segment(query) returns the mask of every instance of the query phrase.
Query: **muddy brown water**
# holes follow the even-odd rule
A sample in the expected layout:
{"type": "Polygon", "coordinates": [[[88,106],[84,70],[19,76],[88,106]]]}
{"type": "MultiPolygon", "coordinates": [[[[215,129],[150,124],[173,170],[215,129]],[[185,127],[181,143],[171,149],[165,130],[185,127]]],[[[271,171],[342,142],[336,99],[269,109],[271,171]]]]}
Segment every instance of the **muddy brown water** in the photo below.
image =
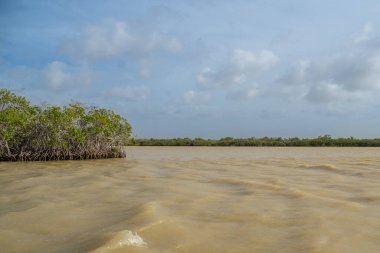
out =
{"type": "Polygon", "coordinates": [[[0,252],[60,252],[89,252],[94,253],[147,252],[274,252],[376,253],[380,252],[380,148],[292,148],[182,147],[129,147],[127,159],[14,163],[0,163],[0,252]]]}

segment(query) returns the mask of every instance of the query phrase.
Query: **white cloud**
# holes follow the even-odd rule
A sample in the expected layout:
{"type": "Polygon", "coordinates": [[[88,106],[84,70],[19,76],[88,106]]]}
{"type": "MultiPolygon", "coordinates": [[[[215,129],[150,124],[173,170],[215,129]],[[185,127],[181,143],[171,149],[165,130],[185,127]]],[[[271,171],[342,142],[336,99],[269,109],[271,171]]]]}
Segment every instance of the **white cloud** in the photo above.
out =
{"type": "Polygon", "coordinates": [[[92,72],[87,67],[83,66],[78,68],[74,68],[62,62],[58,61],[54,61],[47,65],[42,71],[42,78],[47,87],[53,90],[63,90],[82,87],[91,85],[92,79],[92,72]]]}
{"type": "Polygon", "coordinates": [[[75,58],[87,61],[96,61],[128,55],[142,56],[155,52],[168,52],[172,53],[181,50],[181,43],[177,38],[157,32],[150,32],[146,33],[142,32],[136,32],[125,22],[110,19],[100,24],[87,26],[82,31],[79,37],[75,39],[71,39],[66,41],[63,46],[64,50],[69,53],[75,58]]]}
{"type": "Polygon", "coordinates": [[[204,68],[197,76],[197,80],[200,88],[204,91],[221,90],[226,93],[226,98],[234,100],[251,99],[256,97],[259,92],[259,87],[257,84],[257,79],[261,77],[262,74],[272,68],[278,61],[278,57],[272,52],[267,50],[263,50],[255,53],[250,51],[239,49],[234,49],[228,61],[221,65],[217,68],[213,69],[209,67],[204,68]]]}
{"type": "Polygon", "coordinates": [[[353,40],[354,44],[359,44],[364,43],[370,40],[374,30],[373,24],[369,23],[365,25],[361,33],[354,35],[354,36],[353,40]]]}
{"type": "Polygon", "coordinates": [[[336,100],[346,96],[346,92],[342,89],[341,85],[340,85],[330,82],[323,81],[323,82],[317,84],[312,86],[308,92],[306,96],[306,99],[311,102],[316,103],[328,103],[328,102],[336,100]]]}
{"type": "Polygon", "coordinates": [[[148,87],[144,86],[127,86],[123,87],[115,87],[111,89],[108,93],[108,95],[129,100],[142,100],[147,99],[150,93],[150,89],[148,87]]]}
{"type": "Polygon", "coordinates": [[[278,57],[272,52],[267,50],[263,50],[258,53],[254,53],[249,51],[240,49],[236,49],[233,53],[232,60],[233,65],[235,65],[239,70],[244,71],[253,71],[256,73],[266,70],[270,68],[275,64],[277,63],[278,59],[278,57]]]}
{"type": "Polygon", "coordinates": [[[259,93],[258,85],[256,84],[252,84],[254,85],[248,85],[241,87],[236,88],[229,90],[226,97],[229,99],[236,100],[244,100],[256,98],[259,93]]]}
{"type": "Polygon", "coordinates": [[[363,33],[360,37],[355,38],[357,43],[350,47],[347,51],[337,55],[315,60],[301,61],[276,82],[286,85],[282,87],[294,96],[305,97],[309,102],[320,103],[328,103],[338,101],[363,98],[367,94],[378,92],[380,91],[380,46],[377,48],[373,42],[377,40],[376,36],[370,39],[368,33],[372,31],[372,26],[366,26],[363,33]],[[358,45],[359,41],[363,44],[358,45]]]}
{"type": "Polygon", "coordinates": [[[201,92],[191,90],[186,92],[183,95],[183,100],[186,105],[196,105],[203,104],[209,101],[211,95],[206,92],[201,91],[201,92]]]}
{"type": "Polygon", "coordinates": [[[253,83],[258,75],[267,70],[277,63],[278,57],[270,51],[265,50],[255,53],[245,50],[239,49],[235,49],[232,54],[229,61],[218,68],[214,70],[208,67],[203,69],[197,76],[197,80],[203,89],[227,88],[230,87],[237,86],[248,83],[253,83]]]}
{"type": "Polygon", "coordinates": [[[279,82],[288,85],[302,85],[308,82],[311,74],[309,70],[311,66],[310,67],[311,63],[309,60],[301,60],[282,77],[277,81],[279,82]]]}
{"type": "Polygon", "coordinates": [[[56,90],[64,87],[67,83],[70,80],[71,76],[67,71],[67,65],[61,62],[57,61],[56,61],[47,65],[43,71],[43,74],[47,84],[49,87],[56,90]]]}

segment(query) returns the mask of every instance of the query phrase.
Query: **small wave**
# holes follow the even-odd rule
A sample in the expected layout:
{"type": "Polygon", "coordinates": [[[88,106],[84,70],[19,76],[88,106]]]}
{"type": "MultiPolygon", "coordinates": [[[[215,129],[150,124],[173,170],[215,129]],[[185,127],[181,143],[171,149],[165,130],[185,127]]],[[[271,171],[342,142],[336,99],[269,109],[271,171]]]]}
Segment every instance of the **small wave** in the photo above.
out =
{"type": "Polygon", "coordinates": [[[333,204],[343,205],[347,207],[354,208],[363,208],[364,206],[360,203],[350,200],[339,199],[330,197],[323,196],[315,194],[292,187],[285,190],[287,190],[287,195],[292,197],[295,198],[305,198],[323,201],[326,202],[333,204]]]}
{"type": "Polygon", "coordinates": [[[323,165],[313,166],[313,168],[326,170],[330,170],[334,171],[338,169],[337,168],[335,165],[325,164],[321,164],[323,165]]]}
{"type": "Polygon", "coordinates": [[[132,209],[129,217],[129,221],[131,225],[134,224],[139,224],[144,226],[150,224],[155,223],[160,220],[161,220],[164,215],[162,210],[162,206],[157,202],[156,201],[152,201],[139,206],[132,209]]]}
{"type": "Polygon", "coordinates": [[[124,230],[118,232],[111,235],[109,240],[104,243],[103,245],[96,249],[90,252],[93,253],[105,253],[114,250],[126,247],[147,247],[147,243],[136,233],[131,232],[133,231],[128,230],[124,230]]]}
{"type": "Polygon", "coordinates": [[[306,165],[302,165],[298,167],[304,168],[319,169],[331,170],[335,170],[338,168],[335,165],[329,164],[312,165],[310,165],[304,164],[306,165]]]}
{"type": "Polygon", "coordinates": [[[272,190],[280,190],[283,188],[282,187],[276,184],[269,182],[262,182],[253,180],[243,179],[222,179],[215,182],[226,185],[229,185],[235,187],[242,186],[249,187],[253,187],[258,188],[256,187],[266,188],[272,190]]]}
{"type": "Polygon", "coordinates": [[[335,172],[339,173],[340,171],[335,165],[329,164],[312,165],[305,165],[307,164],[298,166],[300,168],[319,170],[334,172],[335,172]]]}
{"type": "Polygon", "coordinates": [[[313,196],[309,193],[305,191],[292,187],[289,188],[285,190],[287,190],[287,195],[291,196],[289,197],[298,198],[311,197],[313,196]]]}
{"type": "Polygon", "coordinates": [[[371,202],[376,202],[380,201],[380,195],[364,195],[366,196],[362,196],[354,197],[350,198],[351,201],[364,202],[364,203],[371,202]]]}

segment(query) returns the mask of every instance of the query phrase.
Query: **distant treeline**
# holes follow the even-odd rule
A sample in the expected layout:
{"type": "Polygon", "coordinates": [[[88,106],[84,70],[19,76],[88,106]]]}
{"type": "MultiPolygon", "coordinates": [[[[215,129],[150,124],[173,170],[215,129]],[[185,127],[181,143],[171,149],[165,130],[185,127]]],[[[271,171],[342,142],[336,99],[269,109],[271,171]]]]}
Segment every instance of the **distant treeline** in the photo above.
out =
{"type": "Polygon", "coordinates": [[[18,96],[6,89],[0,89],[0,161],[50,160],[85,159],[125,157],[125,152],[122,146],[128,145],[131,128],[126,119],[109,110],[92,107],[87,107],[79,103],[74,103],[67,106],[41,106],[31,105],[23,96],[18,96]]]}
{"type": "Polygon", "coordinates": [[[141,146],[269,146],[310,147],[330,146],[343,147],[380,147],[380,139],[356,139],[352,137],[348,138],[333,138],[329,135],[324,135],[317,138],[306,139],[294,138],[271,138],[267,137],[261,138],[234,138],[230,137],[222,138],[217,140],[213,139],[207,139],[197,138],[193,139],[187,138],[161,139],[135,139],[133,144],[141,146]]]}

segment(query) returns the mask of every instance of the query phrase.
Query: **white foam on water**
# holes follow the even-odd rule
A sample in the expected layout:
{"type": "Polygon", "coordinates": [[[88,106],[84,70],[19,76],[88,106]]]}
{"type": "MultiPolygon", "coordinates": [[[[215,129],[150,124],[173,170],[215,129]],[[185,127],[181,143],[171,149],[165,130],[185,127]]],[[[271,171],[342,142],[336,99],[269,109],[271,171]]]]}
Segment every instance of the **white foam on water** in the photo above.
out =
{"type": "Polygon", "coordinates": [[[132,246],[141,247],[145,247],[148,245],[147,244],[138,234],[128,230],[124,230],[117,233],[114,238],[110,241],[111,246],[110,244],[109,246],[114,247],[132,246]]]}
{"type": "Polygon", "coordinates": [[[102,246],[91,252],[96,253],[109,252],[109,250],[113,250],[122,248],[126,246],[141,247],[147,247],[147,243],[138,234],[133,232],[129,230],[125,230],[117,232],[113,235],[109,241],[108,241],[102,246]]]}

